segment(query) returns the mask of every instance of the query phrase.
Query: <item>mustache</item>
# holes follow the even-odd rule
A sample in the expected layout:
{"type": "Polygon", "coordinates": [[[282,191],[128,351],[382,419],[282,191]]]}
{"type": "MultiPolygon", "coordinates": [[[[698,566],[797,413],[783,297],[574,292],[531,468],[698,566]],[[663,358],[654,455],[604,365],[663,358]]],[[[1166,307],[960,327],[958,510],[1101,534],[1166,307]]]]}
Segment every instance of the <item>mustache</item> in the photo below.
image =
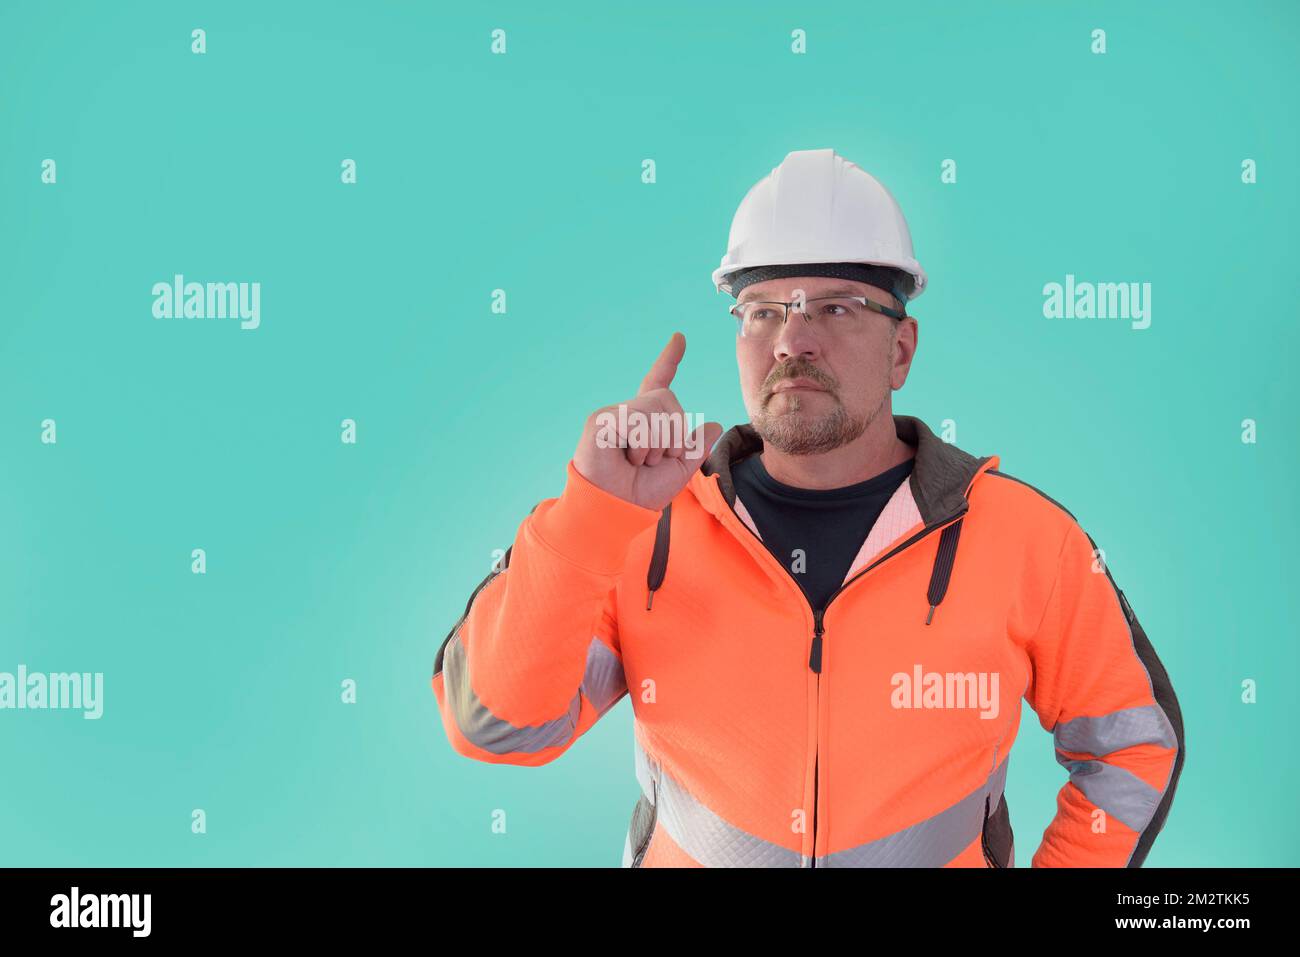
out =
{"type": "Polygon", "coordinates": [[[796,361],[777,367],[763,383],[763,394],[770,395],[776,384],[786,379],[806,378],[816,383],[829,391],[835,392],[836,381],[822,370],[810,363],[802,361],[796,361]]]}

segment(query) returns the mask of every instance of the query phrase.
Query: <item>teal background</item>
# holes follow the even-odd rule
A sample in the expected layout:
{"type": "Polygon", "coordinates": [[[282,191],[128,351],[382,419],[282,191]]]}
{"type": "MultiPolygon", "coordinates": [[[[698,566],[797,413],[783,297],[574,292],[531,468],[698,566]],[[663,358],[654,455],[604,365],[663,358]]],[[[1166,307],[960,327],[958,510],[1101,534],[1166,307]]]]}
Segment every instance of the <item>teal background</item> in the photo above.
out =
{"type": "MultiPolygon", "coordinates": [[[[744,420],[726,298],[709,283],[743,193],[793,149],[832,147],[881,178],[902,204],[931,287],[916,303],[921,348],[894,411],[958,423],[956,441],[1064,502],[1098,542],[1170,673],[1186,720],[1187,758],[1176,801],[1147,866],[1300,864],[1296,750],[1295,427],[1298,6],[1292,3],[749,4],[553,5],[498,3],[483,11],[393,0],[381,3],[3,3],[0,28],[0,670],[104,671],[104,715],[0,710],[0,863],[8,865],[618,865],[634,799],[630,701],[623,701],[555,764],[531,769],[476,764],[450,750],[429,684],[433,656],[470,594],[537,499],[557,494],[586,413],[630,396],[671,331],[684,331],[689,347],[674,387],[684,406],[730,426],[744,420]],[[152,319],[151,285],[178,272],[196,281],[260,281],[262,325],[152,319]],[[1153,324],[1042,318],[1043,284],[1078,280],[1152,282],[1153,324]],[[507,30],[508,54],[489,54],[491,29],[507,30]],[[789,53],[791,29],[808,31],[808,54],[789,53]],[[58,445],[39,442],[43,418],[58,420],[58,445]],[[190,574],[192,548],[207,549],[207,575],[190,574]],[[338,441],[345,417],[358,421],[358,445],[338,441]],[[358,161],[358,184],[340,184],[342,159],[358,161]],[[358,681],[358,703],[340,704],[340,681],[358,681]],[[1107,30],[1107,54],[1089,53],[1093,27],[1107,30]],[[1258,444],[1241,443],[1242,419],[1258,420],[1258,444]],[[189,52],[193,28],[207,29],[207,54],[189,52]],[[1258,704],[1240,703],[1244,678],[1259,682],[1258,704]],[[1240,183],[1243,158],[1258,162],[1258,184],[1240,183]],[[207,811],[208,833],[191,834],[191,809],[207,811]],[[40,183],[44,158],[58,161],[57,185],[40,183]],[[489,311],[496,287],[508,291],[508,315],[489,311]],[[657,183],[641,183],[642,159],[657,161],[657,183]],[[957,184],[939,182],[946,158],[958,162],[957,184]],[[508,833],[491,833],[493,809],[507,811],[508,833]]],[[[1066,776],[1027,707],[1007,781],[1019,866],[1028,864],[1066,776]]]]}

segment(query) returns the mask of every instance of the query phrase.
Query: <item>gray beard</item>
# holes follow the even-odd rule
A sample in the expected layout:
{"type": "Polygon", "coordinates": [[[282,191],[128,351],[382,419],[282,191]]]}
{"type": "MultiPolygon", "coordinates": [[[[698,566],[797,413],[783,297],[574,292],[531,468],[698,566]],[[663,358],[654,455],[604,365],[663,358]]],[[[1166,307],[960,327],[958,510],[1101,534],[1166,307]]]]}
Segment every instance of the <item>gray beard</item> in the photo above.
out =
{"type": "Polygon", "coordinates": [[[829,452],[854,440],[863,434],[884,405],[884,399],[874,412],[865,417],[854,417],[839,402],[832,411],[809,423],[798,414],[801,403],[800,397],[794,397],[794,407],[790,412],[776,415],[760,412],[751,417],[751,424],[765,443],[788,455],[808,455],[829,452]]]}

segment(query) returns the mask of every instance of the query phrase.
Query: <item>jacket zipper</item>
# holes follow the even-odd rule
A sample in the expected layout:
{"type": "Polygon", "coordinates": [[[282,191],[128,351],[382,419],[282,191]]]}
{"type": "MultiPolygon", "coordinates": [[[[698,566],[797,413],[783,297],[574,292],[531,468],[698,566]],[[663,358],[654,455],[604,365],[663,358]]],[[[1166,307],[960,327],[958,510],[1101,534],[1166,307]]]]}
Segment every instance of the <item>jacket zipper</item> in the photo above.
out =
{"type": "MultiPolygon", "coordinates": [[[[822,639],[824,632],[823,618],[825,607],[814,611],[814,634],[809,665],[816,674],[818,708],[820,708],[820,682],[822,639]]],[[[819,799],[819,755],[815,749],[814,776],[814,793],[812,831],[813,848],[810,857],[810,868],[816,868],[816,846],[817,816],[819,799]]]]}
{"type": "MultiPolygon", "coordinates": [[[[966,506],[944,518],[928,525],[911,537],[875,560],[839,586],[829,597],[821,609],[812,608],[802,587],[781,562],[777,561],[761,538],[736,513],[734,508],[723,495],[723,500],[739,524],[757,541],[761,544],[763,553],[780,567],[795,585],[813,612],[814,622],[814,631],[808,666],[817,674],[818,708],[820,697],[820,678],[824,633],[824,614],[830,603],[851,584],[885,561],[965,514],[969,510],[966,506]]],[[[813,847],[810,856],[810,867],[816,868],[816,839],[819,774],[819,753],[814,753],[814,797],[812,839],[813,847]]]]}

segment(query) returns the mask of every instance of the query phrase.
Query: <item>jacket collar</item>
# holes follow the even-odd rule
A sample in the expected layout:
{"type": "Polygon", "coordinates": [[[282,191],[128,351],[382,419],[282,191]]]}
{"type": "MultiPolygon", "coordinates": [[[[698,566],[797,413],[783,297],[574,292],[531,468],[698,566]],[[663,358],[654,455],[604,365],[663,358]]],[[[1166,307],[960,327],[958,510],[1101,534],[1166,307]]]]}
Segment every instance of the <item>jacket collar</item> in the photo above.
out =
{"type": "MultiPolygon", "coordinates": [[[[909,478],[911,492],[923,522],[928,525],[947,519],[969,507],[966,494],[977,475],[987,467],[996,467],[999,458],[994,455],[977,457],[939,438],[918,418],[906,415],[893,415],[897,436],[916,449],[914,465],[909,478]]],[[[732,473],[733,465],[762,450],[763,441],[751,424],[745,423],[733,427],[720,437],[699,473],[705,481],[714,476],[725,502],[734,509],[736,496],[732,473]]]]}

